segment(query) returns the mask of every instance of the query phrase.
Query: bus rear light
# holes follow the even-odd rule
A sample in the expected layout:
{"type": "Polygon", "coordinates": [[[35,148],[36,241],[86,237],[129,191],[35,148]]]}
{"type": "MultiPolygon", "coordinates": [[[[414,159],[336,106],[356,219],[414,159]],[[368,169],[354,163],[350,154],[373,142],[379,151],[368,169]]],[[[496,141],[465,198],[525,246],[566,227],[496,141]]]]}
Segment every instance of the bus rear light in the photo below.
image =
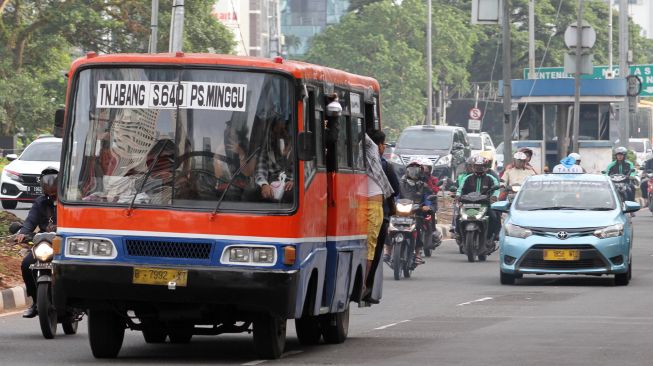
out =
{"type": "Polygon", "coordinates": [[[295,264],[296,258],[296,251],[295,247],[291,246],[285,246],[284,249],[284,259],[283,263],[287,266],[291,266],[295,264]]]}

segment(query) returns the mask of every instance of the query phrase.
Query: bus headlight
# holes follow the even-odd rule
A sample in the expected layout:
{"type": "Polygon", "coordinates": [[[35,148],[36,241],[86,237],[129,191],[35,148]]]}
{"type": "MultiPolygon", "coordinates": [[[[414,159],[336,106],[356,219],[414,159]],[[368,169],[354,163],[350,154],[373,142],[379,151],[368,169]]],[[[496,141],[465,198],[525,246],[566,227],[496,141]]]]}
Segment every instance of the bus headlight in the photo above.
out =
{"type": "Polygon", "coordinates": [[[43,241],[35,246],[33,251],[34,255],[39,261],[44,262],[48,262],[52,260],[54,252],[51,246],[48,242],[44,241],[43,241]]]}
{"type": "Polygon", "coordinates": [[[258,263],[273,263],[275,250],[271,248],[254,248],[252,254],[252,258],[253,262],[258,263]]]}
{"type": "Polygon", "coordinates": [[[117,254],[117,251],[114,244],[111,240],[103,238],[74,237],[66,238],[66,256],[81,258],[108,259],[116,258],[117,254]]]}
{"type": "Polygon", "coordinates": [[[250,254],[250,249],[248,248],[244,248],[234,247],[236,248],[231,248],[229,252],[229,260],[233,262],[249,262],[250,254]]]}
{"type": "MultiPolygon", "coordinates": [[[[229,246],[224,249],[220,260],[222,264],[250,265],[255,266],[274,266],[277,260],[277,249],[275,246],[257,245],[248,246],[240,245],[229,246]]],[[[289,264],[284,262],[287,266],[293,263],[289,264]]],[[[284,253],[287,254],[286,251],[284,248],[284,253]]]]}
{"type": "Polygon", "coordinates": [[[70,255],[79,256],[88,256],[89,253],[90,243],[88,240],[76,239],[70,239],[68,243],[69,253],[70,255]]]}

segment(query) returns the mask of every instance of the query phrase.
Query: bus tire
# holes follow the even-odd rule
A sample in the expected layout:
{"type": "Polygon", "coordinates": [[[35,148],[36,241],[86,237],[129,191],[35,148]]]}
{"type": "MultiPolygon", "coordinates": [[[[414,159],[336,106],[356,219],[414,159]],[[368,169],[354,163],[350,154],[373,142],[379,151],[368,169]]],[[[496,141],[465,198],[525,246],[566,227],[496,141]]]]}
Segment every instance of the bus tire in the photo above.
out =
{"type": "Polygon", "coordinates": [[[295,319],[295,326],[298,339],[301,345],[315,345],[319,343],[321,335],[320,321],[318,316],[304,316],[298,319],[295,319]]]}
{"type": "Polygon", "coordinates": [[[286,334],[286,319],[273,314],[261,314],[254,319],[253,335],[255,350],[259,357],[266,359],[279,359],[283,352],[285,346],[286,334]]]}
{"type": "Polygon", "coordinates": [[[95,358],[116,358],[121,348],[123,342],[125,329],[125,322],[118,314],[110,310],[94,310],[89,310],[88,319],[88,327],[89,341],[92,353],[95,358]]]}
{"type": "Polygon", "coordinates": [[[169,329],[168,335],[171,343],[176,344],[185,344],[189,343],[193,336],[194,326],[193,324],[186,324],[178,326],[169,329]]]}
{"type": "Polygon", "coordinates": [[[346,339],[348,334],[349,318],[349,308],[341,312],[321,315],[322,334],[326,343],[331,344],[336,344],[343,343],[346,339]]]}

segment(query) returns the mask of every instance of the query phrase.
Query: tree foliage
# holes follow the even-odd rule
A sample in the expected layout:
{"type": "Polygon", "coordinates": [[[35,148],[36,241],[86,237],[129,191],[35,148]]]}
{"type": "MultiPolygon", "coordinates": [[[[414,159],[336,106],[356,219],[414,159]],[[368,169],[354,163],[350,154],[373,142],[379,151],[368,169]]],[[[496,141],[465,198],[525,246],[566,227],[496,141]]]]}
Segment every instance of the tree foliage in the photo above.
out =
{"type": "MultiPolygon", "coordinates": [[[[66,1],[42,0],[0,0],[0,134],[5,135],[14,133],[17,127],[24,127],[27,133],[33,136],[37,130],[51,126],[54,110],[64,102],[65,82],[64,74],[74,55],[89,51],[101,53],[130,52],[147,52],[149,43],[151,2],[147,0],[70,0],[66,1]]],[[[229,30],[210,15],[214,0],[193,0],[185,3],[185,21],[184,50],[188,52],[206,52],[231,53],[234,46],[233,37],[229,30]]],[[[172,6],[172,0],[162,0],[160,4],[158,28],[158,48],[159,52],[167,50],[172,6]]]]}
{"type": "MultiPolygon", "coordinates": [[[[306,59],[311,62],[345,70],[354,73],[372,76],[380,82],[382,90],[381,98],[383,121],[391,136],[395,137],[404,127],[424,121],[426,105],[426,60],[425,56],[426,28],[426,6],[421,0],[404,0],[400,4],[389,0],[380,0],[361,7],[358,11],[347,13],[338,24],[327,28],[325,32],[313,38],[306,59]]],[[[434,80],[433,84],[436,89],[439,80],[464,89],[467,85],[468,75],[467,68],[476,38],[476,31],[470,29],[467,15],[455,8],[442,4],[433,10],[433,35],[432,39],[434,80]]]]}

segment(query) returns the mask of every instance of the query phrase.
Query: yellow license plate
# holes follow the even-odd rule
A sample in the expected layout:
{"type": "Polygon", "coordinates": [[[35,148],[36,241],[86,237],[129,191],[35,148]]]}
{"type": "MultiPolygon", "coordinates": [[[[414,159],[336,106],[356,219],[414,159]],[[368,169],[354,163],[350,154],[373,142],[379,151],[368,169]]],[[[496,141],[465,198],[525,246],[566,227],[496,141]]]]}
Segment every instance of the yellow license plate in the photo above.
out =
{"type": "Polygon", "coordinates": [[[158,285],[163,285],[167,286],[170,282],[175,282],[177,287],[185,287],[187,284],[187,270],[179,270],[155,268],[133,268],[133,284],[158,285]]]}
{"type": "Polygon", "coordinates": [[[569,249],[565,250],[561,249],[544,249],[543,260],[556,261],[574,261],[579,260],[580,256],[580,251],[577,249],[569,249]]]}

